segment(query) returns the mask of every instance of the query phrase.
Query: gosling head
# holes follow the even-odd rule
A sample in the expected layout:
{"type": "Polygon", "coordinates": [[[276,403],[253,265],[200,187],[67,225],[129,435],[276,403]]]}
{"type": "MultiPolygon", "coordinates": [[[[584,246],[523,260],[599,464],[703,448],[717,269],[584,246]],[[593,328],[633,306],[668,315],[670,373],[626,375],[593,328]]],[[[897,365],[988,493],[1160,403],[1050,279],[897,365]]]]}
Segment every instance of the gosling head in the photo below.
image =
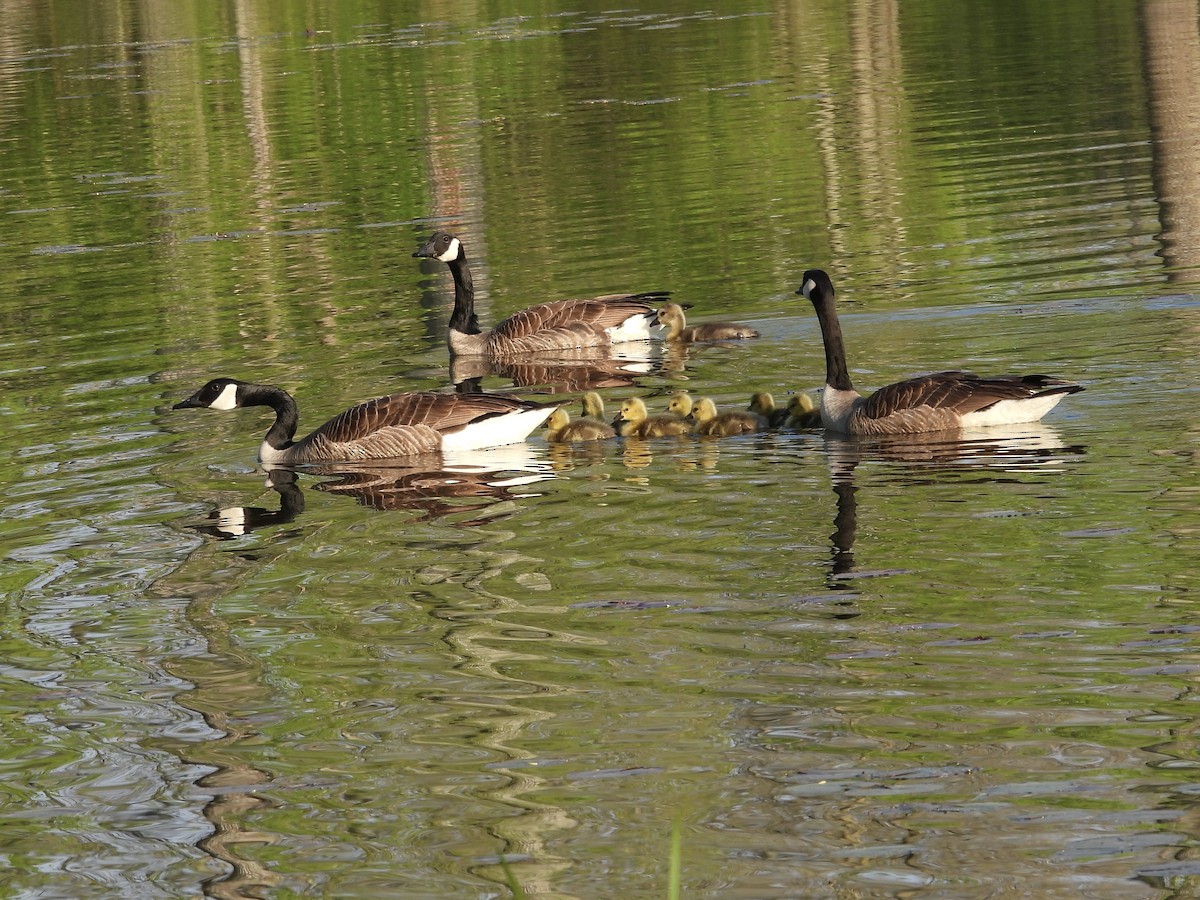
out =
{"type": "Polygon", "coordinates": [[[797,416],[813,412],[816,408],[814,401],[806,392],[800,392],[791,398],[788,404],[788,410],[790,414],[797,416]]]}
{"type": "Polygon", "coordinates": [[[662,305],[657,312],[657,322],[666,328],[668,339],[676,337],[682,332],[687,322],[682,305],[671,302],[662,305]]]}
{"type": "Polygon", "coordinates": [[[776,408],[775,402],[773,396],[767,392],[758,392],[752,395],[749,407],[750,411],[763,416],[769,416],[776,408]]]}
{"type": "Polygon", "coordinates": [[[668,412],[677,415],[682,418],[686,418],[691,413],[693,406],[693,401],[689,393],[685,391],[677,391],[672,396],[668,405],[668,412]]]}
{"type": "Polygon", "coordinates": [[[582,416],[599,419],[603,417],[604,411],[604,405],[603,400],[597,391],[589,391],[584,394],[582,398],[582,416]]]}
{"type": "Polygon", "coordinates": [[[614,420],[614,425],[623,422],[638,422],[646,419],[648,415],[647,409],[644,402],[640,398],[632,397],[623,401],[621,408],[614,420]]]}
{"type": "Polygon", "coordinates": [[[718,413],[714,400],[706,397],[698,399],[695,403],[691,412],[691,418],[698,423],[703,423],[715,419],[718,413]]]}
{"type": "Polygon", "coordinates": [[[547,420],[545,427],[551,431],[557,431],[566,427],[569,423],[569,415],[563,408],[557,408],[550,416],[547,420]]]}

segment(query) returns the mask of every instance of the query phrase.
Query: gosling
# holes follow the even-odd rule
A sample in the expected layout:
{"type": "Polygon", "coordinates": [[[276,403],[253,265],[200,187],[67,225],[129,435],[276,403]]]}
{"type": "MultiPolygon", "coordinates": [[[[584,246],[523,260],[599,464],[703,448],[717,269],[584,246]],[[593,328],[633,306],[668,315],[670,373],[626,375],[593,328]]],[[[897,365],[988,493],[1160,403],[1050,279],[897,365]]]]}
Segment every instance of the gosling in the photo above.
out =
{"type": "Polygon", "coordinates": [[[786,409],[787,415],[785,424],[787,428],[798,429],[807,429],[818,428],[822,426],[822,416],[813,399],[806,392],[799,392],[790,400],[786,409]]]}
{"type": "Polygon", "coordinates": [[[758,392],[752,395],[748,409],[750,413],[757,415],[766,420],[770,428],[777,428],[783,426],[790,416],[789,408],[778,408],[772,395],[767,392],[758,392]]]}
{"type": "Polygon", "coordinates": [[[672,415],[662,415],[650,416],[644,402],[639,398],[633,397],[625,400],[622,404],[621,409],[613,422],[613,426],[622,437],[649,438],[684,435],[689,433],[691,429],[690,423],[685,419],[672,415]]]}
{"type": "Polygon", "coordinates": [[[554,443],[568,443],[598,441],[615,438],[615,430],[607,424],[590,419],[583,418],[572,421],[566,411],[560,408],[549,416],[547,424],[547,441],[554,443]]]}
{"type": "Polygon", "coordinates": [[[659,308],[657,314],[658,322],[666,328],[664,339],[669,342],[687,343],[741,339],[758,337],[759,333],[754,329],[744,325],[729,323],[707,323],[687,327],[683,309],[679,304],[668,302],[659,308]]]}
{"type": "Polygon", "coordinates": [[[701,435],[726,436],[753,433],[763,430],[767,424],[765,418],[752,413],[739,411],[720,413],[711,398],[701,398],[695,402],[691,415],[696,424],[695,432],[701,435]]]}

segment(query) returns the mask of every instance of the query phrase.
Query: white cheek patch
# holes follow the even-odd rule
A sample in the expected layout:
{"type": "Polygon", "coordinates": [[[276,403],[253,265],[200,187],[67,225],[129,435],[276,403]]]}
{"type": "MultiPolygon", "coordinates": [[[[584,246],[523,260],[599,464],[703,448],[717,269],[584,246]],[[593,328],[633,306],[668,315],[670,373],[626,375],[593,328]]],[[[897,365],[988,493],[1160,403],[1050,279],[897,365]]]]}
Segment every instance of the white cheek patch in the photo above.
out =
{"type": "Polygon", "coordinates": [[[449,262],[458,258],[460,250],[460,241],[456,238],[452,238],[450,243],[448,249],[437,257],[438,261],[449,262]]]}
{"type": "Polygon", "coordinates": [[[816,286],[815,281],[810,278],[804,282],[801,290],[803,295],[806,299],[809,298],[812,291],[816,286]]]}
{"type": "Polygon", "coordinates": [[[237,408],[237,385],[229,383],[222,391],[209,405],[209,409],[222,410],[232,410],[237,408]]]}

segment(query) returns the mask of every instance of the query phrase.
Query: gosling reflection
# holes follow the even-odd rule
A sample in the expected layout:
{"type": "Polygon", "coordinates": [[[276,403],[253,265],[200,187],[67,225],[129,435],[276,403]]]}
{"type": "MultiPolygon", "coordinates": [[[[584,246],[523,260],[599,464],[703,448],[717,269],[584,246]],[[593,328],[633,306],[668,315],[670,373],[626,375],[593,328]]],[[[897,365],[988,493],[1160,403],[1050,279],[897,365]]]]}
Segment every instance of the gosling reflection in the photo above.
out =
{"type": "Polygon", "coordinates": [[[856,482],[856,471],[862,463],[881,462],[894,464],[875,479],[911,485],[935,483],[945,479],[947,472],[966,472],[976,476],[972,482],[999,483],[1016,481],[1026,474],[1058,474],[1069,457],[1086,453],[1086,445],[1066,443],[1053,427],[1038,422],[1008,427],[861,438],[826,433],[824,442],[836,505],[831,543],[828,579],[831,589],[846,589],[846,580],[866,573],[856,571],[854,547],[858,529],[858,503],[860,486],[856,482]]]}

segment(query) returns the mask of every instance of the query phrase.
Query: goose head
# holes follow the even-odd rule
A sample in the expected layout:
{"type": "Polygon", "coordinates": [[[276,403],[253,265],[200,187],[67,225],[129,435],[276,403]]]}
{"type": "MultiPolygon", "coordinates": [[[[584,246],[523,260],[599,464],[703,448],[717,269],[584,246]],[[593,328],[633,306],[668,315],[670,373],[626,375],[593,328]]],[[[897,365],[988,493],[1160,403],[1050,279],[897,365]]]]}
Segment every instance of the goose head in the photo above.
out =
{"type": "Polygon", "coordinates": [[[243,405],[246,383],[230,378],[217,378],[210,381],[190,396],[174,405],[173,410],[196,408],[205,408],[219,410],[233,410],[243,405]]]}
{"type": "Polygon", "coordinates": [[[823,269],[810,269],[803,273],[800,286],[795,293],[803,296],[815,305],[825,300],[832,301],[835,295],[835,291],[829,276],[823,269]]]}
{"type": "Polygon", "coordinates": [[[551,414],[546,423],[546,427],[550,432],[558,431],[566,427],[570,423],[569,415],[563,408],[558,408],[551,414]]]}
{"type": "Polygon", "coordinates": [[[686,418],[692,411],[693,407],[693,401],[689,393],[685,391],[677,391],[672,396],[668,406],[668,411],[682,418],[686,418]]]}
{"type": "Polygon", "coordinates": [[[413,254],[413,258],[430,258],[449,263],[459,259],[463,254],[461,241],[453,235],[446,232],[439,231],[434,233],[424,245],[413,254]]]}

